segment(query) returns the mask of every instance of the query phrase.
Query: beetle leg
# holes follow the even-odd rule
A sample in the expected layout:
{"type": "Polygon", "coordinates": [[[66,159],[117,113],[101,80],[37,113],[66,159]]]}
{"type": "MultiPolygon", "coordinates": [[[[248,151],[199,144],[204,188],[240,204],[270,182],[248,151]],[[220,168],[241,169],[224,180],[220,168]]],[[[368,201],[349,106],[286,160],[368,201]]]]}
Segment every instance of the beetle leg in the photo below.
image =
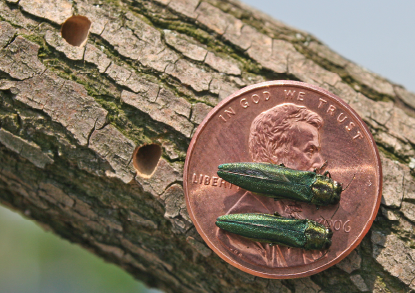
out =
{"type": "Polygon", "coordinates": [[[325,253],[320,257],[316,260],[316,261],[323,258],[325,256],[326,256],[329,251],[329,249],[327,249],[325,253]]]}
{"type": "Polygon", "coordinates": [[[330,224],[328,220],[326,220],[321,214],[320,216],[323,220],[322,224],[327,227],[330,228],[330,224]]]}
{"type": "Polygon", "coordinates": [[[327,176],[327,174],[330,179],[331,177],[331,173],[330,175],[329,171],[325,171],[323,174],[323,176],[327,176]]]}
{"type": "Polygon", "coordinates": [[[327,166],[328,162],[327,160],[318,168],[318,172],[320,172],[327,166]]]}

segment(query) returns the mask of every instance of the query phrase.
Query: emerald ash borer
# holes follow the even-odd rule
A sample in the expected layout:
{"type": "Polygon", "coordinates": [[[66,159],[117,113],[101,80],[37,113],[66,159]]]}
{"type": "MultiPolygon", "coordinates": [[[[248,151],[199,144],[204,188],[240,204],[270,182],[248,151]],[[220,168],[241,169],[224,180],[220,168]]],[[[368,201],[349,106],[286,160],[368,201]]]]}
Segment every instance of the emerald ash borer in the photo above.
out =
{"type": "Polygon", "coordinates": [[[265,243],[280,245],[291,247],[301,248],[307,250],[327,250],[331,245],[332,231],[323,225],[312,220],[302,219],[294,219],[286,218],[276,215],[252,213],[246,214],[230,214],[221,216],[217,218],[216,225],[220,228],[252,240],[265,243]]]}
{"type": "Polygon", "coordinates": [[[274,198],[275,200],[288,199],[322,206],[339,203],[342,190],[342,185],[331,178],[330,174],[326,172],[322,175],[316,172],[295,170],[279,165],[267,163],[228,163],[219,165],[217,174],[226,181],[254,193],[274,198]]]}

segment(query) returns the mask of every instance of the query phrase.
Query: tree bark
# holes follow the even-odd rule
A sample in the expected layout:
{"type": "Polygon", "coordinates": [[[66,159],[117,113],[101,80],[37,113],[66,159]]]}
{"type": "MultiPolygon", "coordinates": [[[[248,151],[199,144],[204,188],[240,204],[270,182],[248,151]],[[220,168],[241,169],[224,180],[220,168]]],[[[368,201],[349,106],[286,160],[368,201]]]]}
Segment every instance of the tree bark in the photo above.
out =
{"type": "MultiPolygon", "coordinates": [[[[341,57],[309,34],[287,26],[234,0],[156,0],[152,1],[46,0],[0,0],[0,202],[32,219],[47,229],[118,265],[148,285],[170,292],[408,292],[415,290],[415,185],[413,175],[415,164],[415,95],[341,57]],[[361,116],[371,129],[381,154],[384,176],[383,199],[381,209],[371,230],[356,250],[338,265],[311,277],[291,280],[267,280],[246,274],[225,263],[207,247],[193,226],[186,210],[182,186],[182,174],[186,151],[192,134],[209,110],[229,94],[246,85],[273,79],[287,79],[303,81],[325,88],[347,101],[361,116]],[[69,45],[61,36],[60,27],[73,13],[86,16],[92,23],[86,45],[80,47],[69,45]],[[132,159],[135,148],[150,144],[161,145],[162,154],[155,169],[136,174],[132,159]]],[[[150,151],[149,155],[157,162],[158,156],[150,151]]]]}

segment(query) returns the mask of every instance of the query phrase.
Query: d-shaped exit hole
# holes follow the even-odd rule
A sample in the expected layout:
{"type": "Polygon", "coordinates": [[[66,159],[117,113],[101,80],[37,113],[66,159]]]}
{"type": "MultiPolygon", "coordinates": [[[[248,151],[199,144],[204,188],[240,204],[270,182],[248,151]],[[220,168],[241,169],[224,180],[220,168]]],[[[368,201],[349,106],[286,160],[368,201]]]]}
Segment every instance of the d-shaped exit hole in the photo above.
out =
{"type": "Polygon", "coordinates": [[[156,144],[151,144],[137,147],[133,155],[133,164],[139,176],[146,178],[150,178],[156,169],[158,163],[160,159],[162,152],[162,147],[156,144]]]}
{"type": "Polygon", "coordinates": [[[75,46],[82,46],[86,43],[91,25],[91,21],[87,17],[79,15],[74,15],[69,18],[62,24],[61,31],[62,36],[70,45],[75,46]]]}

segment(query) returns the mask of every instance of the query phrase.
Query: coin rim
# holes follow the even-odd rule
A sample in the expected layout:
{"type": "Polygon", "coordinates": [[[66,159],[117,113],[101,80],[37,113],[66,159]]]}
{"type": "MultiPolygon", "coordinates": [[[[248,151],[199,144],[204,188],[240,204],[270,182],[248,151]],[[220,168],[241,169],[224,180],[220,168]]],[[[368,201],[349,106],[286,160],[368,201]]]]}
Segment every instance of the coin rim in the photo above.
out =
{"type": "Polygon", "coordinates": [[[208,246],[226,262],[240,269],[245,272],[261,277],[273,279],[285,279],[306,277],[320,272],[338,263],[354,250],[360,243],[371,227],[379,209],[381,201],[383,177],[379,152],[373,137],[369,129],[360,116],[343,100],[327,90],[320,87],[302,82],[282,80],[269,81],[256,84],[245,87],[237,91],[226,98],[216,105],[208,114],[200,124],[193,136],[188,148],[184,167],[183,182],[183,186],[187,209],[190,217],[197,230],[208,246]],[[330,97],[349,110],[354,117],[361,125],[363,130],[367,136],[375,152],[375,156],[376,166],[379,173],[378,181],[378,194],[377,201],[370,217],[365,227],[352,244],[349,249],[344,250],[341,254],[331,261],[313,269],[299,273],[292,273],[284,275],[266,273],[248,268],[230,258],[212,244],[207,236],[203,232],[190,207],[187,184],[188,171],[190,158],[195,144],[199,135],[212,116],[216,114],[223,106],[231,101],[235,98],[250,91],[261,88],[271,87],[272,86],[294,86],[314,91],[320,94],[330,97]]]}

